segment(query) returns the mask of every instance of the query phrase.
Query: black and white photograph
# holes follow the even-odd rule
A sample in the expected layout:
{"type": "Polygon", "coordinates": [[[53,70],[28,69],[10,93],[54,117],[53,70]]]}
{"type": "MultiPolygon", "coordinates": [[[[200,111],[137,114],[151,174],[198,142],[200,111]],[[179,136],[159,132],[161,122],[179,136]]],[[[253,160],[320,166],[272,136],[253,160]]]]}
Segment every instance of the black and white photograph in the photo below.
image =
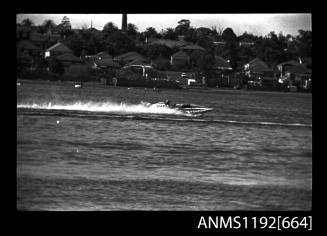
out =
{"type": "Polygon", "coordinates": [[[158,13],[64,14],[22,13],[16,14],[16,97],[17,101],[16,205],[17,211],[311,211],[312,205],[312,13],[199,13],[185,14],[158,13]]]}

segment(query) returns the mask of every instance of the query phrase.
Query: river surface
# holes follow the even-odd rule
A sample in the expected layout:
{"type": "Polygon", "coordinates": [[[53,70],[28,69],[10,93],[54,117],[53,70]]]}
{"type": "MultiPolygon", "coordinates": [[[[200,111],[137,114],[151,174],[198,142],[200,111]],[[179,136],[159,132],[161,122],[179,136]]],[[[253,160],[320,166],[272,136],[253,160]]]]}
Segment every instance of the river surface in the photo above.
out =
{"type": "Polygon", "coordinates": [[[67,83],[51,82],[24,81],[21,86],[17,86],[17,209],[22,210],[310,210],[312,205],[312,94],[227,90],[178,90],[168,89],[156,90],[140,88],[87,86],[79,89],[67,83]],[[187,115],[175,110],[147,106],[145,102],[154,103],[168,99],[173,103],[192,103],[213,108],[213,111],[200,116],[187,115]]]}

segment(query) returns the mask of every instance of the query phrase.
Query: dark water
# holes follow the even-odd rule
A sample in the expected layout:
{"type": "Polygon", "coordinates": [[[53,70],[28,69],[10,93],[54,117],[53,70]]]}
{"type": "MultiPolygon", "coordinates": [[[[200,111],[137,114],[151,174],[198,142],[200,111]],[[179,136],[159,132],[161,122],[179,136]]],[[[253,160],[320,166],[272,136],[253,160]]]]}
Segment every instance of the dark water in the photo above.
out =
{"type": "Polygon", "coordinates": [[[26,82],[17,88],[17,208],[28,210],[307,210],[311,209],[312,189],[312,94],[277,93],[236,91],[203,91],[163,90],[159,91],[113,87],[104,88],[87,86],[81,89],[62,83],[26,82]],[[168,98],[175,103],[193,103],[214,108],[213,112],[200,116],[187,116],[180,113],[146,107],[140,101],[157,102],[168,98]]]}

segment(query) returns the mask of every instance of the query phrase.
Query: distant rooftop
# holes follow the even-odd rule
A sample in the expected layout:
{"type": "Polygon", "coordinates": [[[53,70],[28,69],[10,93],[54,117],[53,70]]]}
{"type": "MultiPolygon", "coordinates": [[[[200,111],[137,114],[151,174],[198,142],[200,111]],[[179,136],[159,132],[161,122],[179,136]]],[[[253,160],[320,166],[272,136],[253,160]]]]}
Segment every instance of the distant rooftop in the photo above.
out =
{"type": "Polygon", "coordinates": [[[54,45],[48,48],[46,51],[64,52],[68,52],[72,53],[73,51],[62,43],[60,42],[59,42],[54,45]]]}

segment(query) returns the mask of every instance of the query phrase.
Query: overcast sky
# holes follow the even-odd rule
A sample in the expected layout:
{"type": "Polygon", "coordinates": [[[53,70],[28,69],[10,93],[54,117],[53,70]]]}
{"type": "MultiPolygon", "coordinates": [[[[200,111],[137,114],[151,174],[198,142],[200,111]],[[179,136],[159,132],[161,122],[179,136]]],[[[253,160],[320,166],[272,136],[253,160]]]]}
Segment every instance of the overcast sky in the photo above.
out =
{"type": "MultiPolygon", "coordinates": [[[[246,31],[258,35],[266,35],[273,30],[277,33],[282,32],[285,36],[286,34],[297,35],[299,29],[308,30],[312,30],[311,14],[128,14],[128,23],[132,23],[135,24],[140,32],[144,31],[148,27],[154,27],[159,32],[162,30],[170,27],[175,28],[178,24],[177,22],[182,19],[188,19],[193,27],[211,27],[215,26],[217,30],[231,27],[237,35],[239,35],[246,31]]],[[[92,20],[93,27],[101,30],[106,23],[111,22],[115,23],[120,29],[122,14],[18,14],[16,18],[17,23],[21,22],[24,18],[29,18],[37,25],[41,24],[45,19],[52,19],[56,24],[60,23],[63,16],[67,16],[70,20],[71,24],[73,28],[80,28],[84,25],[90,26],[92,20]]]]}

